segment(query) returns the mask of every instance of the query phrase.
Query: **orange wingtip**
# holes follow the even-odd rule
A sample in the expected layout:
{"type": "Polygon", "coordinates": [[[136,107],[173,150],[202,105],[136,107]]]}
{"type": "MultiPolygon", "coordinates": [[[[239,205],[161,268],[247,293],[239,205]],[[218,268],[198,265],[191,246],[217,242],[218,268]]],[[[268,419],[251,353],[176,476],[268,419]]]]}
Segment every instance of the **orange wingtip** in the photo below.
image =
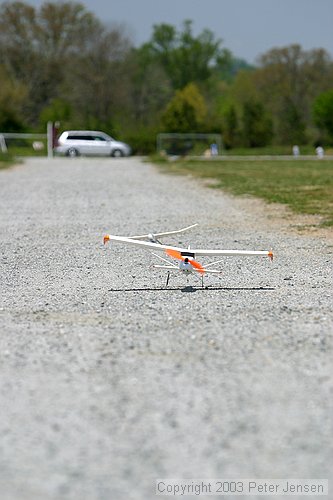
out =
{"type": "Polygon", "coordinates": [[[273,252],[271,249],[268,253],[268,257],[269,257],[272,262],[273,260],[273,252]]]}
{"type": "Polygon", "coordinates": [[[110,238],[109,239],[109,235],[105,235],[103,239],[104,246],[107,242],[108,242],[110,238]]]}

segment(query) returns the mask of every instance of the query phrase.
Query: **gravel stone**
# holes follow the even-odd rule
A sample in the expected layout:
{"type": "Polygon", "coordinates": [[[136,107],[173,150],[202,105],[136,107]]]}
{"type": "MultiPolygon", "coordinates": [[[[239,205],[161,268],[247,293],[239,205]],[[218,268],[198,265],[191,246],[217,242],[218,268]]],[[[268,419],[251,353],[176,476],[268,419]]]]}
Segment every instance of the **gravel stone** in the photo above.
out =
{"type": "Polygon", "coordinates": [[[155,498],[155,478],[328,478],[331,458],[329,404],[332,381],[329,371],[332,327],[332,244],[328,238],[298,233],[265,211],[251,210],[253,200],[237,199],[191,178],[161,174],[155,167],[139,159],[62,159],[29,158],[23,164],[0,172],[1,243],[0,320],[0,433],[1,437],[0,478],[1,500],[145,500],[155,498]],[[275,250],[274,263],[263,257],[225,258],[222,276],[207,277],[203,290],[197,278],[171,275],[169,287],[165,287],[166,274],[150,267],[157,260],[148,252],[115,244],[103,245],[103,234],[129,235],[177,229],[196,222],[200,226],[184,234],[171,236],[166,243],[196,247],[275,250]]]}

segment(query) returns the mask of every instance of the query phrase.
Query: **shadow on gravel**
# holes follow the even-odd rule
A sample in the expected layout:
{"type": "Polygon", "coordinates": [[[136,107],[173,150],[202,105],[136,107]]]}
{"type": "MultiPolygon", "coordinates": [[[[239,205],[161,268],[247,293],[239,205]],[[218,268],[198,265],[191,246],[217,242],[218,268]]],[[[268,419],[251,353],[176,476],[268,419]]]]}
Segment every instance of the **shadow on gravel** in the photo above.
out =
{"type": "Polygon", "coordinates": [[[184,293],[193,293],[199,291],[205,292],[206,291],[272,291],[276,289],[273,287],[217,287],[212,286],[200,287],[187,286],[183,287],[159,287],[151,288],[153,287],[141,288],[124,288],[114,289],[114,288],[107,290],[110,292],[144,292],[167,291],[165,292],[174,291],[180,291],[184,293]]]}

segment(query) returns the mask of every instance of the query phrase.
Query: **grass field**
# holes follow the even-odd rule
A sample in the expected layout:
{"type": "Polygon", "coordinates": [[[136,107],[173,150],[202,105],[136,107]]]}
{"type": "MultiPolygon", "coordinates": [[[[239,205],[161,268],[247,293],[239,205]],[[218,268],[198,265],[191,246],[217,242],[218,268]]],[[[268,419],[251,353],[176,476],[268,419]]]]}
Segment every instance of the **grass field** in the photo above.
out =
{"type": "MultiPolygon", "coordinates": [[[[223,150],[221,154],[228,156],[262,156],[267,155],[272,156],[289,155],[293,155],[292,151],[292,147],[289,145],[270,145],[265,147],[251,148],[235,148],[228,150],[223,150]]],[[[300,155],[314,155],[316,154],[314,145],[299,145],[300,155]]],[[[325,154],[329,155],[333,153],[333,148],[329,148],[325,147],[325,154]]]]}
{"type": "Polygon", "coordinates": [[[179,159],[175,161],[161,160],[154,161],[165,171],[178,174],[189,174],[202,178],[213,179],[217,182],[211,187],[223,189],[237,195],[251,195],[261,198],[270,203],[276,202],[288,205],[296,213],[319,215],[323,217],[322,225],[333,225],[333,160],[303,160],[299,159],[285,160],[242,160],[238,161],[226,160],[203,161],[179,159]]]}

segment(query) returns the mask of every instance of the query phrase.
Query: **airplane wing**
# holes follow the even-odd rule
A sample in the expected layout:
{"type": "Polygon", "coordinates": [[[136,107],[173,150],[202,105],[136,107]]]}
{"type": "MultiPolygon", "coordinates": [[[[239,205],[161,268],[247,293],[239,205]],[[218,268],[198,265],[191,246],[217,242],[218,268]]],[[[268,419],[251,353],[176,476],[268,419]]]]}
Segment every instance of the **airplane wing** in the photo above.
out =
{"type": "Polygon", "coordinates": [[[173,247],[174,246],[165,245],[158,243],[139,240],[132,237],[123,237],[111,235],[104,235],[104,245],[108,241],[112,241],[116,243],[122,243],[141,247],[142,249],[164,251],[168,249],[174,249],[180,251],[180,252],[184,250],[183,248],[173,247]]]}
{"type": "Polygon", "coordinates": [[[198,225],[197,223],[175,231],[164,232],[160,233],[151,233],[146,235],[132,236],[129,238],[138,240],[147,239],[151,240],[160,237],[177,234],[184,232],[197,226],[198,225]]]}
{"type": "Polygon", "coordinates": [[[198,249],[189,249],[167,245],[139,240],[132,237],[123,237],[111,235],[104,235],[104,244],[110,241],[117,243],[121,243],[140,247],[146,250],[153,250],[165,252],[167,250],[172,250],[180,253],[184,257],[211,256],[250,256],[261,255],[273,258],[273,251],[258,251],[236,250],[220,250],[198,249]]]}

